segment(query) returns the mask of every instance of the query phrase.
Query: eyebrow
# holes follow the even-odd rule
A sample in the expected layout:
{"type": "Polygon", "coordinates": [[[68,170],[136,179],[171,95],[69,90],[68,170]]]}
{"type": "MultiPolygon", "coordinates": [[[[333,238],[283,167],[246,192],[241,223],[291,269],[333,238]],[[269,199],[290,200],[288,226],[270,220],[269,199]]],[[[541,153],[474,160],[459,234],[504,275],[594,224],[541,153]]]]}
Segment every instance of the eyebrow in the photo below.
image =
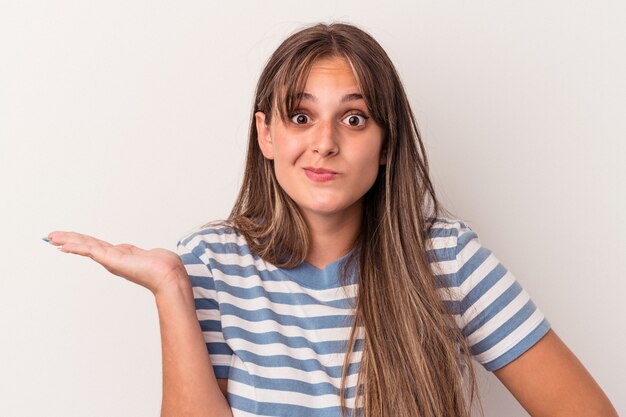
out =
{"type": "MultiPolygon", "coordinates": [[[[352,101],[363,100],[363,98],[362,94],[358,93],[350,93],[345,95],[344,95],[342,99],[341,98],[341,103],[349,102],[352,101]]],[[[313,95],[309,93],[305,92],[301,92],[301,93],[296,94],[296,100],[301,99],[307,99],[317,103],[318,99],[313,95]]]]}

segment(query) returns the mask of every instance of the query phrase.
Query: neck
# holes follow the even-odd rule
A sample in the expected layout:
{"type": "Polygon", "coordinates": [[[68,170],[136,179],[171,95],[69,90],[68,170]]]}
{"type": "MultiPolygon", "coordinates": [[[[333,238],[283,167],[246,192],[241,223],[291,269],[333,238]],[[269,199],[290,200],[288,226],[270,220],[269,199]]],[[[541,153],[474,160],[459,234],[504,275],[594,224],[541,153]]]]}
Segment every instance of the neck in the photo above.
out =
{"type": "Polygon", "coordinates": [[[362,202],[359,202],[341,213],[330,215],[322,215],[314,213],[302,213],[309,229],[311,238],[309,250],[306,260],[309,264],[321,269],[345,255],[353,248],[360,231],[363,214],[363,207],[362,202]]]}

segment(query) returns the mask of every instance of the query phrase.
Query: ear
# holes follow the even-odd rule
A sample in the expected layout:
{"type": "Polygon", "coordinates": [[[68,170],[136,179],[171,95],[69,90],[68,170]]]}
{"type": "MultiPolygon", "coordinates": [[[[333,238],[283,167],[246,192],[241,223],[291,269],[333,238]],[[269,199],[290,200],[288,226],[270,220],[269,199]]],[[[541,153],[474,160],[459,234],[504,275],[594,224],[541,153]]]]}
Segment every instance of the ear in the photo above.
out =
{"type": "Polygon", "coordinates": [[[265,122],[265,114],[259,111],[255,113],[255,117],[257,133],[257,138],[261,151],[266,158],[271,160],[274,158],[273,151],[273,146],[269,126],[265,122]]]}
{"type": "Polygon", "coordinates": [[[382,165],[386,165],[387,155],[387,151],[386,147],[381,148],[379,164],[382,165]]]}

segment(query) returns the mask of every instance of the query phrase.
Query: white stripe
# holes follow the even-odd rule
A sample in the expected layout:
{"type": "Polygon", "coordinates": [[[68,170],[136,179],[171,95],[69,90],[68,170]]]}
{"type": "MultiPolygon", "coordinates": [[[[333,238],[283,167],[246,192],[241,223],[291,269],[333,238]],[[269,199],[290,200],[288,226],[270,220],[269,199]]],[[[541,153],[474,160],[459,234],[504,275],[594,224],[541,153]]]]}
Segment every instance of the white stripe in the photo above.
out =
{"type": "MultiPolygon", "coordinates": [[[[273,379],[281,379],[286,378],[304,382],[309,384],[328,383],[338,389],[341,381],[341,376],[336,377],[332,377],[322,370],[307,371],[289,366],[263,366],[253,363],[249,363],[243,364],[242,360],[236,355],[231,366],[242,371],[245,374],[273,379]]],[[[341,361],[333,360],[328,360],[330,355],[323,355],[319,359],[323,366],[342,366],[346,355],[342,354],[341,361]]],[[[362,355],[362,351],[354,351],[350,359],[350,365],[360,363],[362,355]]],[[[347,388],[355,385],[358,374],[347,375],[347,388]]],[[[302,360],[312,359],[312,357],[308,356],[302,360]]],[[[275,352],[267,356],[275,355],[275,352]]],[[[338,353],[334,356],[340,356],[338,353]]]]}
{"type": "MultiPolygon", "coordinates": [[[[331,315],[349,315],[354,314],[354,309],[348,307],[344,308],[335,307],[316,304],[301,304],[303,305],[294,304],[272,303],[267,297],[260,297],[248,299],[243,299],[229,293],[223,292],[220,295],[220,304],[228,303],[248,311],[254,311],[262,309],[270,309],[276,313],[281,315],[314,319],[318,317],[323,317],[331,315]]],[[[287,293],[286,296],[294,296],[291,294],[287,293]]]]}
{"type": "MultiPolygon", "coordinates": [[[[225,265],[232,265],[244,268],[249,266],[253,266],[260,271],[268,270],[266,263],[261,261],[257,262],[251,254],[242,255],[235,253],[215,253],[214,257],[220,264],[225,265]]],[[[208,256],[204,261],[208,263],[208,256]]]]}
{"type": "Polygon", "coordinates": [[[310,289],[300,286],[297,282],[287,279],[280,281],[263,281],[258,274],[245,277],[237,275],[230,275],[218,270],[214,270],[213,275],[214,279],[222,281],[232,286],[244,289],[248,289],[261,286],[265,290],[269,292],[291,294],[296,294],[300,293],[309,294],[321,302],[328,302],[345,299],[346,298],[355,297],[358,288],[358,284],[349,285],[342,288],[340,287],[321,290],[310,289]]]}
{"type": "MultiPolygon", "coordinates": [[[[233,380],[229,380],[229,392],[256,401],[274,403],[282,405],[289,405],[300,406],[317,409],[337,406],[338,397],[336,394],[314,395],[309,395],[298,392],[290,391],[281,391],[266,389],[255,387],[233,380]]],[[[354,398],[345,400],[350,407],[354,402],[354,398]]]]}
{"type": "Polygon", "coordinates": [[[184,264],[185,268],[188,275],[190,275],[202,277],[210,277],[210,274],[208,269],[206,265],[202,264],[184,264]]]}
{"type": "Polygon", "coordinates": [[[458,272],[459,267],[456,259],[451,260],[445,260],[434,262],[431,264],[433,268],[437,268],[436,275],[448,274],[454,274],[458,272]]]}
{"type": "MultiPolygon", "coordinates": [[[[209,354],[211,363],[211,365],[222,366],[230,366],[230,365],[232,361],[233,355],[215,354],[209,354]]],[[[205,339],[206,341],[206,336],[205,339]]]]}
{"type": "MultiPolygon", "coordinates": [[[[304,361],[314,358],[318,359],[321,364],[328,367],[333,366],[342,366],[346,353],[342,352],[338,352],[325,354],[316,354],[312,348],[308,347],[300,347],[298,348],[290,347],[282,343],[256,344],[240,338],[229,338],[229,345],[236,351],[244,351],[263,356],[268,356],[282,355],[287,356],[295,360],[304,361]]],[[[353,358],[360,358],[362,351],[354,351],[353,358]]]]}
{"type": "Polygon", "coordinates": [[[456,241],[455,236],[442,236],[438,237],[431,237],[430,239],[432,247],[432,249],[437,249],[435,250],[450,248],[456,248],[455,239],[456,241]]]}
{"type": "Polygon", "coordinates": [[[214,320],[219,321],[220,319],[220,311],[216,309],[196,309],[196,314],[199,320],[214,320]]]}
{"type": "Polygon", "coordinates": [[[201,299],[216,300],[217,303],[217,292],[213,289],[209,289],[202,287],[197,286],[193,286],[192,288],[192,292],[194,296],[194,299],[201,299]]]}

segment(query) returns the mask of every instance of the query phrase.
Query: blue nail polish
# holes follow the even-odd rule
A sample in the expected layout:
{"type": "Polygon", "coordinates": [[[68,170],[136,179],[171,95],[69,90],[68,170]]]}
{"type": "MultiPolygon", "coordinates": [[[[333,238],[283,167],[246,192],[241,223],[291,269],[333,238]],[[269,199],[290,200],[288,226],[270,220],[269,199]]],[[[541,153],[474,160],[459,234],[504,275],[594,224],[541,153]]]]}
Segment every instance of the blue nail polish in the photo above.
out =
{"type": "Polygon", "coordinates": [[[45,237],[41,239],[49,243],[51,240],[46,237],[45,237]]]}

